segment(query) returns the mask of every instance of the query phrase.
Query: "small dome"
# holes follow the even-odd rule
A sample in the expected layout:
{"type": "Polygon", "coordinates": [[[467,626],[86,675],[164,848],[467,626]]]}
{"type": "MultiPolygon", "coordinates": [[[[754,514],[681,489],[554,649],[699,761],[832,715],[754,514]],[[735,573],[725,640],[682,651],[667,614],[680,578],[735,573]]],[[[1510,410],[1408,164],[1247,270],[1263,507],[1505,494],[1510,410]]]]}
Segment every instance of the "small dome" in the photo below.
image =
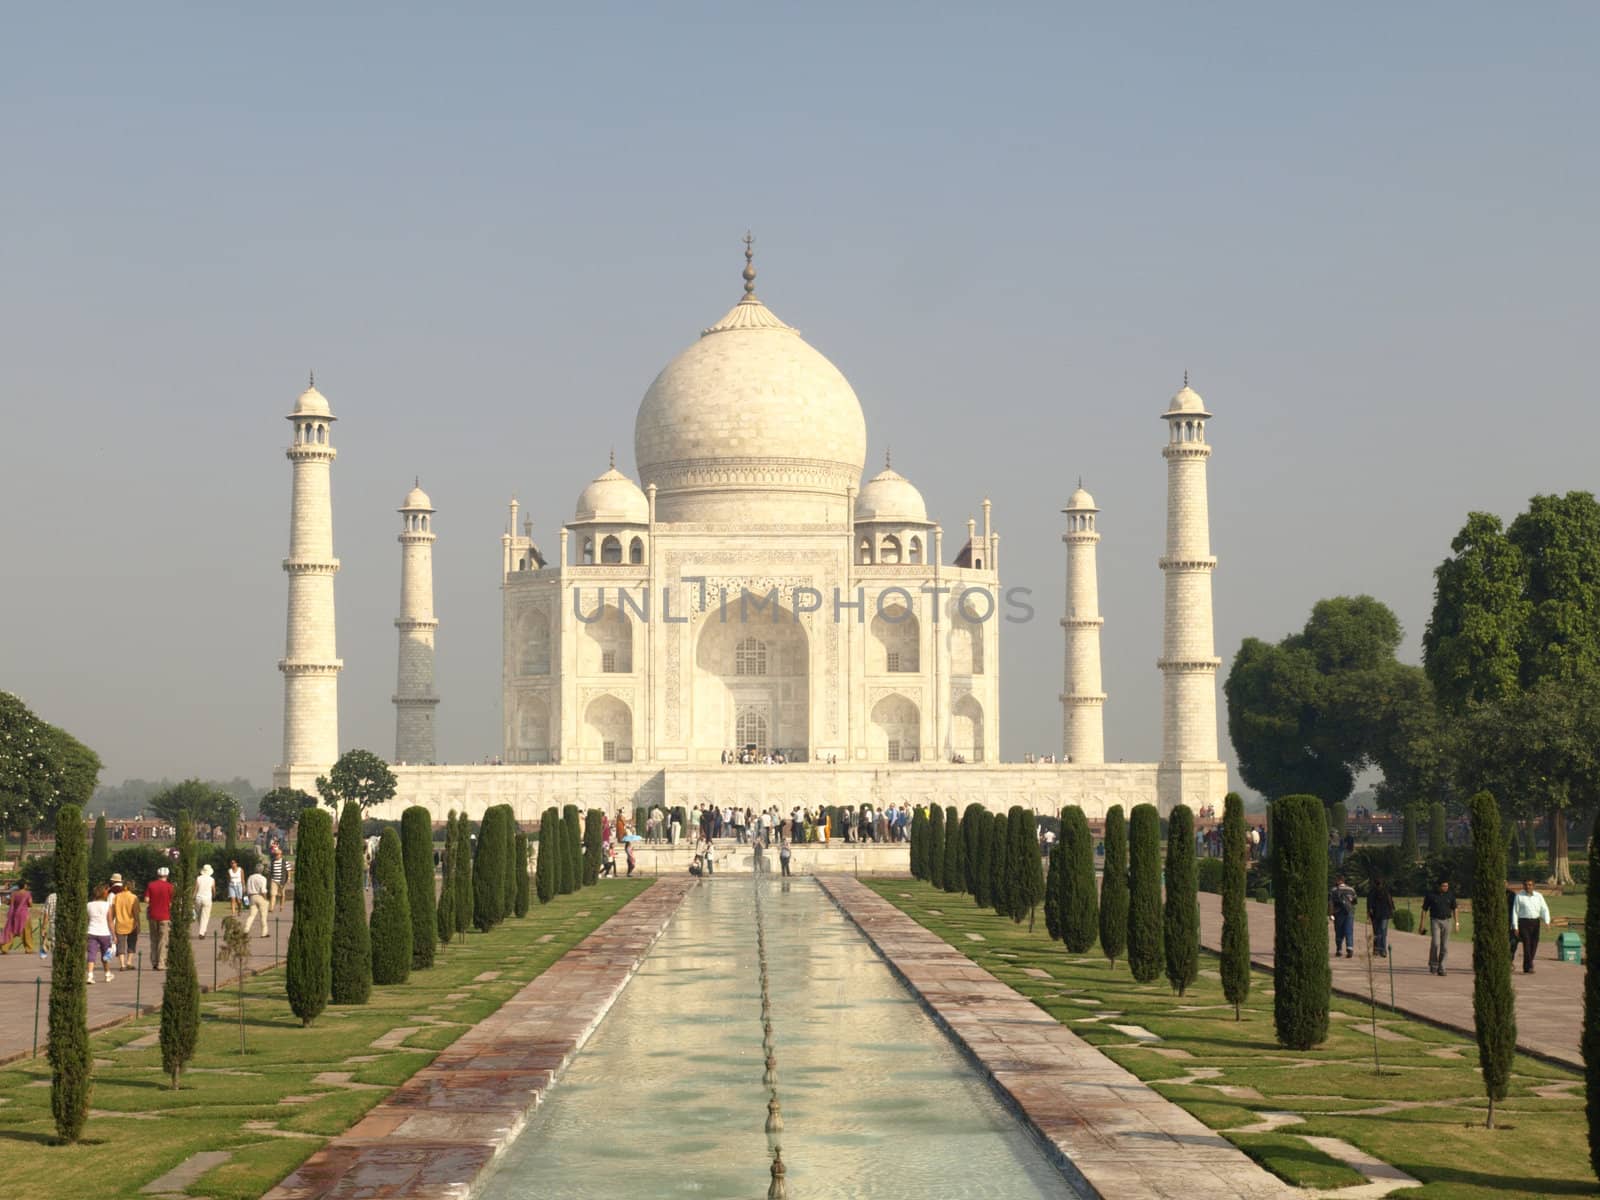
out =
{"type": "Polygon", "coordinates": [[[1186,380],[1184,386],[1173,396],[1165,415],[1190,414],[1209,416],[1201,396],[1189,387],[1186,380]]]}
{"type": "Polygon", "coordinates": [[[856,519],[861,522],[878,521],[894,521],[912,523],[926,523],[928,519],[924,499],[916,487],[890,467],[886,467],[863,486],[856,500],[856,519]]]}
{"type": "Polygon", "coordinates": [[[431,499],[419,486],[415,486],[406,496],[401,511],[420,510],[430,512],[435,511],[431,503],[431,499]]]}
{"type": "Polygon", "coordinates": [[[332,418],[331,408],[326,398],[313,386],[309,386],[298,398],[292,416],[316,416],[332,418]]]}
{"type": "Polygon", "coordinates": [[[613,467],[588,484],[578,498],[574,519],[577,523],[594,521],[623,524],[649,524],[649,506],[647,498],[635,483],[613,467]]]}
{"type": "Polygon", "coordinates": [[[1098,511],[1093,498],[1081,485],[1070,496],[1065,511],[1079,511],[1083,510],[1098,511]]]}

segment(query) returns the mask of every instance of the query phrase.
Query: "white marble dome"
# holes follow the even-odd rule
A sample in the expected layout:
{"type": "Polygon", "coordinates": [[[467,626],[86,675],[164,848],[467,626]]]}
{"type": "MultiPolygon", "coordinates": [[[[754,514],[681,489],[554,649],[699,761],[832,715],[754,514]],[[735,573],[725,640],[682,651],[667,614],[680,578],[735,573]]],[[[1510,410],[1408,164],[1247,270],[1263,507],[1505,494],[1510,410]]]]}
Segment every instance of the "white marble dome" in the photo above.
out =
{"type": "Polygon", "coordinates": [[[866,453],[865,419],[855,392],[840,371],[751,293],[661,370],[641,401],[635,424],[635,455],[642,481],[658,486],[658,518],[667,521],[747,522],[752,520],[837,521],[847,516],[847,490],[860,479],[866,453]]]}
{"type": "Polygon", "coordinates": [[[1192,414],[1209,416],[1205,409],[1204,401],[1199,394],[1189,387],[1186,379],[1184,386],[1173,396],[1165,415],[1192,414]]]}
{"type": "Polygon", "coordinates": [[[331,408],[326,398],[313,386],[308,387],[298,398],[292,416],[311,416],[332,417],[331,408]]]}
{"type": "Polygon", "coordinates": [[[928,522],[925,502],[919,490],[904,477],[887,465],[884,469],[865,484],[858,495],[856,505],[856,518],[858,522],[880,521],[919,524],[928,522]]]}
{"type": "Polygon", "coordinates": [[[434,512],[430,497],[418,485],[409,491],[403,503],[401,511],[410,511],[414,510],[434,512]]]}
{"type": "Polygon", "coordinates": [[[1093,498],[1081,485],[1070,495],[1065,511],[1079,511],[1083,510],[1098,511],[1093,498]]]}
{"type": "Polygon", "coordinates": [[[649,519],[648,499],[635,483],[616,469],[613,465],[584,488],[579,497],[575,509],[575,522],[599,522],[625,524],[647,524],[649,519]]]}

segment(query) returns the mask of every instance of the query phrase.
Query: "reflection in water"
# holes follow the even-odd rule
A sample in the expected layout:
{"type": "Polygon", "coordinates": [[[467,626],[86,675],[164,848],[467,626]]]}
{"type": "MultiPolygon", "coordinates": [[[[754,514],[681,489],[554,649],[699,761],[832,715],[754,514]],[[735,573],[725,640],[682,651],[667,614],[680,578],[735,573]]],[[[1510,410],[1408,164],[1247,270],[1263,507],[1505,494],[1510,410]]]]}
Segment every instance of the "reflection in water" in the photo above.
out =
{"type": "Polygon", "coordinates": [[[1064,1179],[843,915],[811,881],[730,879],[709,881],[692,891],[603,1023],[566,1071],[480,1193],[487,1200],[569,1197],[578,1200],[681,1196],[747,1199],[765,1196],[770,1177],[765,1125],[767,1112],[753,886],[763,888],[773,1028],[781,1083],[784,1158],[790,1200],[952,1196],[1010,1198],[1071,1196],[1064,1179]]]}

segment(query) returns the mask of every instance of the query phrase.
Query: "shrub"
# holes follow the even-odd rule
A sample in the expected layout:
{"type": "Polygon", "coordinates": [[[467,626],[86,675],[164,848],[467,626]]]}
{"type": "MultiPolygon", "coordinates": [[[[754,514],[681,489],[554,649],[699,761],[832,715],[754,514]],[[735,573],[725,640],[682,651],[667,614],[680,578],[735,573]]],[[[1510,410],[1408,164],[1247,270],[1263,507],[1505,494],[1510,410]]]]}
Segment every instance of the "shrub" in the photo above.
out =
{"type": "MultiPolygon", "coordinates": [[[[1583,1018],[1580,1044],[1585,1070],[1585,1098],[1590,1163],[1593,1169],[1600,1173],[1600,963],[1592,945],[1584,956],[1583,1018]]],[[[1585,930],[1592,939],[1595,931],[1600,931],[1600,837],[1591,836],[1589,841],[1586,888],[1585,930]]]]}
{"type": "Polygon", "coordinates": [[[1047,934],[1052,941],[1060,940],[1062,936],[1060,918],[1060,899],[1064,872],[1064,846],[1058,839],[1051,847],[1048,857],[1048,867],[1045,880],[1044,914],[1047,934]]]}
{"type": "Polygon", "coordinates": [[[582,853],[579,809],[574,805],[565,805],[562,814],[563,848],[563,894],[569,894],[577,891],[582,884],[582,853]]]}
{"type": "Polygon", "coordinates": [[[211,864],[215,878],[221,881],[225,890],[230,859],[237,861],[246,879],[260,869],[264,875],[262,855],[252,846],[237,846],[231,851],[224,847],[209,846],[200,851],[198,858],[200,864],[211,864]]]}
{"type": "Polygon", "coordinates": [[[288,997],[292,1011],[307,1027],[325,1009],[331,991],[335,857],[332,814],[320,808],[307,808],[299,817],[296,855],[295,894],[285,971],[288,997]]]}
{"type": "Polygon", "coordinates": [[[1250,890],[1249,898],[1253,901],[1260,903],[1272,903],[1272,897],[1271,890],[1267,887],[1257,887],[1250,890]]]}
{"type": "MultiPolygon", "coordinates": [[[[123,874],[125,884],[132,887],[142,895],[144,890],[156,877],[160,868],[170,866],[171,860],[165,848],[147,844],[121,848],[112,853],[108,861],[108,875],[97,882],[105,883],[111,873],[123,874]]],[[[226,881],[225,862],[224,869],[216,875],[221,880],[226,881]]]]}
{"type": "Polygon", "coordinates": [[[528,864],[529,841],[526,833],[519,829],[515,835],[514,850],[516,889],[514,900],[514,911],[517,918],[525,917],[530,909],[531,891],[528,864]]]}
{"type": "Polygon", "coordinates": [[[1482,1076],[1488,1100],[1486,1128],[1494,1128],[1495,1102],[1506,1098],[1516,1047],[1515,999],[1510,978],[1509,917],[1507,904],[1500,898],[1504,890],[1503,873],[1504,853],[1501,841],[1499,810],[1491,793],[1481,791],[1469,800],[1473,845],[1481,852],[1476,855],[1475,895],[1486,900],[1473,906],[1473,1015],[1482,1076]]]}
{"type": "Polygon", "coordinates": [[[1112,967],[1126,949],[1128,922],[1129,899],[1127,830],[1122,805],[1113,805],[1107,811],[1104,830],[1105,846],[1099,916],[1100,944],[1112,967]]]}
{"type": "Polygon", "coordinates": [[[957,808],[950,806],[945,809],[944,832],[944,853],[942,875],[942,886],[947,893],[959,893],[963,886],[962,838],[959,826],[957,808]]]}
{"type": "Polygon", "coordinates": [[[1416,915],[1410,908],[1400,908],[1395,911],[1391,921],[1392,929],[1403,932],[1415,932],[1417,922],[1416,915]]]}
{"type": "Polygon", "coordinates": [[[87,879],[93,884],[107,883],[111,871],[109,865],[110,856],[108,828],[105,816],[101,815],[95,819],[92,845],[89,854],[87,879]]]}
{"type": "Polygon", "coordinates": [[[361,831],[361,810],[355,800],[345,802],[339,820],[335,849],[334,914],[332,937],[332,967],[331,1000],[338,1005],[364,1004],[369,1000],[372,983],[372,958],[364,891],[365,847],[361,831]]]}
{"type": "Polygon", "coordinates": [[[558,827],[560,820],[556,807],[548,807],[541,818],[539,829],[539,847],[535,878],[536,894],[541,904],[548,903],[558,891],[559,861],[559,852],[557,844],[558,827]]]}
{"type": "Polygon", "coordinates": [[[1290,1049],[1311,1049],[1327,1038],[1331,979],[1328,956],[1327,829],[1322,801],[1311,795],[1291,795],[1272,803],[1274,846],[1274,891],[1276,898],[1274,960],[1274,1024],[1279,1043],[1290,1049]]]}
{"type": "Polygon", "coordinates": [[[179,1089],[182,1069],[193,1057],[197,1048],[200,1020],[199,986],[189,933],[193,909],[192,900],[197,869],[192,820],[184,815],[177,824],[177,857],[172,875],[173,896],[159,1035],[163,1071],[170,1076],[173,1090],[179,1089]]]}
{"type": "Polygon", "coordinates": [[[934,888],[943,888],[945,848],[944,831],[944,811],[939,805],[934,804],[929,807],[927,823],[926,856],[927,878],[934,888]]]}
{"type": "Polygon", "coordinates": [[[474,894],[472,845],[470,833],[470,823],[464,810],[457,818],[456,831],[456,850],[453,860],[453,869],[455,890],[454,907],[456,931],[464,935],[474,924],[474,894]]]}
{"type": "Polygon", "coordinates": [[[976,897],[978,890],[978,882],[982,875],[981,867],[986,861],[980,853],[981,816],[987,816],[987,809],[980,803],[974,802],[969,804],[962,814],[959,826],[962,840],[961,859],[963,881],[961,890],[976,897]]]}
{"type": "Polygon", "coordinates": [[[401,837],[412,932],[412,969],[427,969],[433,965],[437,924],[433,863],[431,812],[422,806],[410,806],[402,814],[401,837]]]}
{"type": "Polygon", "coordinates": [[[1094,947],[1098,930],[1098,906],[1095,881],[1093,840],[1082,808],[1074,804],[1063,810],[1061,824],[1064,869],[1059,903],[1062,939],[1068,951],[1075,954],[1085,954],[1094,947]]]}
{"type": "Polygon", "coordinates": [[[490,806],[485,812],[480,826],[473,869],[474,889],[474,926],[485,933],[501,921],[505,878],[510,866],[505,860],[502,830],[503,811],[500,806],[490,806]]]}
{"type": "Polygon", "coordinates": [[[584,853],[582,879],[584,886],[594,885],[598,880],[602,863],[604,814],[598,809],[589,809],[586,815],[583,833],[583,843],[584,853]]]}
{"type": "Polygon", "coordinates": [[[455,897],[454,866],[456,817],[452,809],[448,814],[440,845],[441,876],[436,909],[436,924],[439,946],[448,945],[455,933],[455,897]]]}
{"type": "Polygon", "coordinates": [[[971,894],[979,907],[991,907],[993,903],[991,861],[991,846],[994,824],[991,814],[984,807],[978,814],[969,814],[967,819],[972,828],[973,853],[969,863],[972,880],[971,894]]]}
{"type": "Polygon", "coordinates": [[[1129,824],[1129,897],[1126,954],[1133,977],[1141,983],[1153,982],[1163,970],[1160,832],[1158,811],[1154,805],[1146,803],[1133,807],[1129,824]]]}
{"type": "Polygon", "coordinates": [[[1193,812],[1187,805],[1178,804],[1170,814],[1166,864],[1166,887],[1162,937],[1167,978],[1180,997],[1198,977],[1199,939],[1199,917],[1197,901],[1193,812]]]}
{"type": "Polygon", "coordinates": [[[92,1087],[92,1057],[87,1027],[86,959],[88,890],[82,816],[80,806],[68,803],[59,808],[56,818],[55,890],[57,894],[57,912],[49,1000],[47,1056],[51,1071],[51,1108],[57,1134],[64,1142],[77,1143],[86,1121],[92,1087]]]}
{"type": "Polygon", "coordinates": [[[1223,859],[1209,858],[1196,859],[1196,869],[1197,891],[1212,894],[1222,893],[1225,874],[1223,859]]]}
{"type": "Polygon", "coordinates": [[[1242,798],[1235,792],[1225,796],[1223,828],[1223,858],[1220,862],[1223,923],[1219,968],[1225,998],[1236,1007],[1236,1020],[1242,1019],[1242,1005],[1248,996],[1251,974],[1248,917],[1245,896],[1249,853],[1242,798]]]}
{"type": "Polygon", "coordinates": [[[377,985],[403,984],[409,977],[413,952],[409,889],[400,838],[391,827],[381,835],[374,863],[374,900],[369,925],[372,981],[377,985]]]}

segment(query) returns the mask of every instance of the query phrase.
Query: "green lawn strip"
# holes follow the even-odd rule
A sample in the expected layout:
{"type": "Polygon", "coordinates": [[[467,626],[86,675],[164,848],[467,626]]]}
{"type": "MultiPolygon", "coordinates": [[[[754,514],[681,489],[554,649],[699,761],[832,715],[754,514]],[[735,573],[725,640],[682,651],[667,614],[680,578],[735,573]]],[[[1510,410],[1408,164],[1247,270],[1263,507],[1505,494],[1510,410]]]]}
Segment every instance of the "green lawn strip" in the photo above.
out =
{"type": "Polygon", "coordinates": [[[1426,1185],[1406,1196],[1487,1199],[1509,1195],[1593,1194],[1597,1182],[1589,1166],[1581,1075],[1519,1054],[1507,1100],[1496,1109],[1501,1128],[1482,1129],[1486,1108],[1471,1038],[1379,1008],[1381,1076],[1374,1073],[1371,1009],[1356,1001],[1334,996],[1328,1041],[1312,1051],[1284,1051],[1273,1036],[1271,976],[1258,970],[1240,1022],[1222,997],[1215,955],[1203,954],[1200,979],[1180,999],[1165,982],[1136,985],[1122,962],[1112,969],[1100,955],[1073,956],[1047,938],[1041,919],[1032,932],[970,902],[913,881],[873,879],[868,886],[1159,1091],[1291,1182],[1320,1187],[1358,1182],[1342,1173],[1330,1180],[1328,1163],[1296,1135],[1337,1137],[1415,1176],[1426,1185]],[[1280,1111],[1303,1115],[1304,1123],[1255,1134],[1230,1133],[1280,1111]],[[1145,1044],[1111,1027],[1113,1023],[1143,1027],[1162,1040],[1145,1044]],[[1563,1083],[1577,1084],[1551,1097],[1533,1091],[1563,1083]],[[1049,972],[1048,980],[1026,974],[1029,968],[1049,972]]]}
{"type": "MultiPolygon", "coordinates": [[[[1362,1184],[1367,1180],[1358,1172],[1312,1146],[1302,1138],[1281,1132],[1261,1134],[1242,1134],[1231,1139],[1246,1153],[1279,1176],[1298,1186],[1320,1188],[1335,1188],[1362,1184]]],[[[1419,1194],[1412,1190],[1407,1195],[1419,1194]]]]}
{"type": "Polygon", "coordinates": [[[367,1006],[329,1008],[307,1029],[289,1011],[281,968],[245,980],[245,1053],[240,1054],[237,992],[229,988],[205,998],[199,1050],[177,1093],[160,1070],[160,1047],[127,1048],[160,1027],[158,1013],[93,1036],[95,1083],[84,1141],[75,1147],[55,1147],[49,1108],[49,1070],[43,1056],[0,1069],[0,1138],[38,1148],[13,1157],[12,1189],[35,1200],[76,1200],[83,1196],[136,1198],[143,1186],[203,1150],[231,1150],[233,1157],[186,1188],[187,1194],[229,1200],[258,1197],[333,1136],[347,1128],[475,1023],[485,1018],[649,884],[625,879],[562,897],[490,932],[451,942],[430,970],[414,973],[406,984],[375,988],[367,1006]],[[416,1030],[391,1047],[375,1049],[371,1043],[402,1027],[416,1030]],[[500,973],[494,981],[476,982],[486,972],[500,973]]]}

